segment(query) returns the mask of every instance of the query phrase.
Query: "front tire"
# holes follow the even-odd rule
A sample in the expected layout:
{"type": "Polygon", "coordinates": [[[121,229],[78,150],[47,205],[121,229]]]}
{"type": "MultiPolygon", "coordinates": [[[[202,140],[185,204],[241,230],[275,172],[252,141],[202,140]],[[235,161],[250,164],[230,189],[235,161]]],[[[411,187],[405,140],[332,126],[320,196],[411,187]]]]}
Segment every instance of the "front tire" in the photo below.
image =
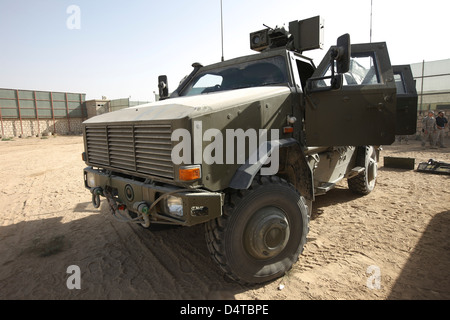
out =
{"type": "Polygon", "coordinates": [[[228,200],[224,207],[223,216],[206,223],[206,237],[208,248],[213,258],[219,265],[229,278],[244,283],[261,283],[275,279],[285,274],[298,259],[306,242],[306,236],[308,232],[308,210],[303,198],[292,185],[277,176],[256,178],[249,190],[241,190],[228,196],[228,200]]]}

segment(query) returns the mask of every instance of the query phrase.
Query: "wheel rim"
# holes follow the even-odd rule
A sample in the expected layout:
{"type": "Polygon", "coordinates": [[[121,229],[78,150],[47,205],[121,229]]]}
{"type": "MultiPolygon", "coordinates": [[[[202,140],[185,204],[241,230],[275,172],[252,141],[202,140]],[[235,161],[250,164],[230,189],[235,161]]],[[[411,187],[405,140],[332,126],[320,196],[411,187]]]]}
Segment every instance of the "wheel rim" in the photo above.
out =
{"type": "Polygon", "coordinates": [[[368,158],[368,164],[367,169],[368,173],[367,176],[368,184],[372,187],[375,183],[377,175],[377,162],[375,149],[372,146],[370,149],[370,155],[368,158]]]}
{"type": "Polygon", "coordinates": [[[262,208],[255,213],[246,226],[244,238],[244,244],[247,251],[253,258],[260,260],[265,260],[273,258],[283,251],[287,244],[289,239],[290,231],[289,223],[284,212],[279,208],[270,206],[262,208]]]}

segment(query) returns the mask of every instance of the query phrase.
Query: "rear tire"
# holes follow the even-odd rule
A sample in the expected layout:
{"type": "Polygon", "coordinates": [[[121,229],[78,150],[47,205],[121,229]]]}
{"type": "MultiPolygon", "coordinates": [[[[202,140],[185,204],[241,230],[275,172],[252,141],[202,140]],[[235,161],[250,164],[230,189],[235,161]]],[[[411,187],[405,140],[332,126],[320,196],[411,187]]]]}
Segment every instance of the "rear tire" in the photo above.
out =
{"type": "Polygon", "coordinates": [[[242,283],[261,283],[275,279],[285,274],[298,259],[306,242],[306,236],[308,232],[308,210],[303,198],[292,185],[278,177],[268,177],[256,178],[249,190],[240,190],[235,193],[228,195],[222,216],[206,223],[206,235],[207,245],[211,255],[228,277],[242,283]]]}
{"type": "Polygon", "coordinates": [[[348,186],[351,191],[357,194],[362,195],[366,195],[373,191],[374,187],[375,189],[377,175],[378,165],[378,157],[377,150],[372,146],[364,146],[362,147],[358,147],[357,154],[356,165],[365,168],[365,170],[356,176],[348,180],[348,186]]]}

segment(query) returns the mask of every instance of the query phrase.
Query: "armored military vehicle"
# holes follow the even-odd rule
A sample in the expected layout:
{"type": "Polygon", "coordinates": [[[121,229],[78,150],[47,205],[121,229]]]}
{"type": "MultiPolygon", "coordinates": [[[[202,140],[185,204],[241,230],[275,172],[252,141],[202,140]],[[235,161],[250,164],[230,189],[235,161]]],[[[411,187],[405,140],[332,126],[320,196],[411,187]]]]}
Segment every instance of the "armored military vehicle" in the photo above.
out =
{"type": "Polygon", "coordinates": [[[262,283],[283,275],[298,259],[306,243],[312,206],[316,197],[325,193],[346,178],[350,190],[364,196],[375,188],[380,146],[393,143],[396,135],[415,134],[416,128],[417,93],[409,66],[391,66],[386,43],[350,44],[349,34],[339,37],[336,46],[332,46],[317,67],[303,52],[323,47],[323,21],[319,16],[304,20],[289,22],[289,28],[267,28],[250,34],[250,47],[258,53],[205,66],[194,62],[193,70],[169,96],[166,76],[159,77],[160,101],[97,116],[84,122],[85,151],[82,156],[88,167],[84,169],[85,187],[91,191],[94,206],[99,207],[101,197],[105,197],[112,214],[118,220],[137,223],[145,227],[155,224],[169,224],[185,226],[204,224],[207,244],[212,257],[228,277],[243,283],[262,283]]]}

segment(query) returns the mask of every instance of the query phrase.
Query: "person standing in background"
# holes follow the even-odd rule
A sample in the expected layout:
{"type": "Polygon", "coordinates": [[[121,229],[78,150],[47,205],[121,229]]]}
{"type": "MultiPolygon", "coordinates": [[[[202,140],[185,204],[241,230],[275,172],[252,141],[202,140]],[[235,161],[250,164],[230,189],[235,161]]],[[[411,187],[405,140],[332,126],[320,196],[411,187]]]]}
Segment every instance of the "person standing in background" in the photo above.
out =
{"type": "Polygon", "coordinates": [[[434,117],[434,112],[430,110],[428,112],[428,116],[423,119],[422,122],[422,133],[423,131],[422,147],[425,147],[427,141],[431,142],[430,143],[430,147],[432,148],[436,148],[435,143],[436,125],[436,121],[434,117]]]}
{"type": "Polygon", "coordinates": [[[436,138],[436,146],[438,146],[442,148],[445,148],[444,143],[444,139],[445,129],[446,129],[448,125],[448,121],[445,117],[443,111],[439,111],[438,115],[435,120],[436,122],[436,131],[437,129],[436,138]]]}

